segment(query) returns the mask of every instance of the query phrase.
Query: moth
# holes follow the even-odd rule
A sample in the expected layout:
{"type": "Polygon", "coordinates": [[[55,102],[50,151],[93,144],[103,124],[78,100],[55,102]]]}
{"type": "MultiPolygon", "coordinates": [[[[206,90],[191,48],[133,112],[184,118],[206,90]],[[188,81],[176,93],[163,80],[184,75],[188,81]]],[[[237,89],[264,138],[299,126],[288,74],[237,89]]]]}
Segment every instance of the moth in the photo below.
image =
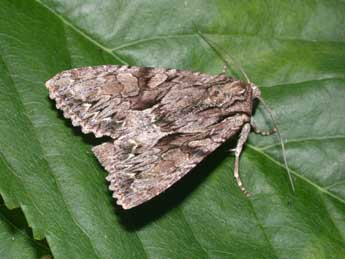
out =
{"type": "Polygon", "coordinates": [[[239,173],[239,158],[251,130],[263,135],[268,135],[277,132],[276,128],[268,132],[257,130],[252,121],[253,104],[255,99],[262,100],[259,88],[252,83],[234,79],[224,74],[212,75],[184,70],[116,65],[105,65],[101,66],[78,68],[61,72],[46,82],[50,98],[55,100],[57,108],[62,110],[65,117],[71,119],[73,126],[80,126],[83,133],[92,133],[97,137],[109,136],[111,140],[92,148],[93,152],[108,173],[109,189],[113,192],[113,196],[124,209],[129,209],[139,205],[162,193],[185,175],[219,146],[230,138],[239,135],[237,145],[234,150],[235,156],[234,176],[242,192],[249,195],[242,183],[239,173]]]}

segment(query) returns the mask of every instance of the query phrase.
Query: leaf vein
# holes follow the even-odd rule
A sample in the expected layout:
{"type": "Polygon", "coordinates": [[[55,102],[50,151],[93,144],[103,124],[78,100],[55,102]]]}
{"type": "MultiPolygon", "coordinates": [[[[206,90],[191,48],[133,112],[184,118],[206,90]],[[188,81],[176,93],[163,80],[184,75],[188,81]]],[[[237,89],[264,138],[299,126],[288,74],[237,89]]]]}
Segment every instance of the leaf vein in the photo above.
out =
{"type": "Polygon", "coordinates": [[[68,26],[77,33],[86,39],[93,44],[107,53],[113,57],[118,60],[123,64],[129,64],[117,54],[113,52],[113,51],[102,44],[82,30],[73,24],[60,14],[47,5],[42,2],[43,1],[37,0],[33,0],[35,1],[39,4],[45,8],[53,14],[58,18],[66,25],[68,26]]]}
{"type": "MultiPolygon", "coordinates": [[[[302,142],[315,141],[333,140],[337,140],[337,139],[341,140],[345,139],[345,135],[337,135],[333,136],[325,136],[317,137],[319,136],[303,138],[289,139],[289,140],[285,142],[285,144],[298,143],[302,142]]],[[[279,143],[275,144],[269,145],[266,146],[258,147],[257,148],[263,151],[266,150],[282,145],[279,143]]]]}
{"type": "MultiPolygon", "coordinates": [[[[317,41],[305,39],[284,38],[280,38],[276,37],[274,38],[271,36],[267,37],[259,36],[255,34],[248,34],[244,36],[242,35],[244,34],[226,33],[202,33],[205,35],[215,36],[222,37],[228,36],[235,37],[260,38],[259,39],[271,40],[274,39],[274,40],[291,42],[296,42],[313,43],[311,44],[320,43],[328,43],[341,44],[345,44],[345,42],[339,41],[323,41],[317,40],[317,41]]],[[[151,41],[162,40],[179,38],[190,37],[198,37],[197,33],[193,33],[188,33],[174,34],[166,35],[166,34],[134,40],[115,47],[109,49],[110,51],[114,51],[129,47],[132,47],[139,44],[149,42],[151,41]]]]}
{"type": "MultiPolygon", "coordinates": [[[[323,187],[318,185],[309,179],[300,174],[294,170],[293,170],[290,168],[291,173],[295,175],[297,177],[314,187],[319,191],[326,194],[327,195],[342,203],[343,204],[345,204],[345,200],[332,193],[323,187]]],[[[249,144],[246,145],[246,146],[259,153],[267,158],[277,165],[283,168],[285,168],[285,167],[282,163],[275,159],[271,156],[259,148],[249,144]]]]}

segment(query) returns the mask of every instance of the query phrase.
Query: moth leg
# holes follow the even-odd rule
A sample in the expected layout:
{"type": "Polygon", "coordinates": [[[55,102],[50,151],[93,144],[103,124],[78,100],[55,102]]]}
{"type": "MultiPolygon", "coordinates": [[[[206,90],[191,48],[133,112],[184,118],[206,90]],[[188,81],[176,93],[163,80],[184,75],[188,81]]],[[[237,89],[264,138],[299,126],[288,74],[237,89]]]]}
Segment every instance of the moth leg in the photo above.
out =
{"type": "Polygon", "coordinates": [[[276,133],[277,131],[277,129],[276,128],[272,128],[272,129],[267,131],[259,130],[253,121],[252,120],[250,124],[251,126],[251,127],[255,133],[263,136],[268,136],[276,133]]]}
{"type": "Polygon", "coordinates": [[[239,161],[240,157],[243,147],[247,140],[251,129],[251,125],[250,123],[246,123],[242,128],[239,139],[238,140],[237,145],[234,151],[235,151],[235,161],[234,176],[241,191],[248,197],[250,196],[250,195],[246,189],[243,186],[239,173],[239,161]]]}

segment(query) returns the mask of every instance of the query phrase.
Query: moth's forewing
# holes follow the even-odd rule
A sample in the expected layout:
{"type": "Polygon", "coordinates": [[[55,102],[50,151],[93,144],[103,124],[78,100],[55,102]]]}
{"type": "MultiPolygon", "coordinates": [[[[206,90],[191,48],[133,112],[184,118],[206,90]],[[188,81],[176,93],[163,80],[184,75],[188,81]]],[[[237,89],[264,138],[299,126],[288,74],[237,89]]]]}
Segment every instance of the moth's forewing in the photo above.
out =
{"type": "Polygon", "coordinates": [[[57,108],[63,110],[65,118],[71,118],[73,126],[81,126],[83,133],[93,132],[97,137],[106,136],[112,137],[113,142],[107,143],[94,147],[93,151],[101,163],[109,173],[107,178],[110,182],[110,187],[118,203],[126,209],[131,208],[151,199],[165,190],[185,175],[203,159],[220,145],[240,130],[244,123],[249,122],[252,110],[252,89],[249,85],[222,75],[215,76],[182,70],[108,65],[104,66],[74,69],[60,73],[46,83],[51,98],[55,99],[57,108]]]}

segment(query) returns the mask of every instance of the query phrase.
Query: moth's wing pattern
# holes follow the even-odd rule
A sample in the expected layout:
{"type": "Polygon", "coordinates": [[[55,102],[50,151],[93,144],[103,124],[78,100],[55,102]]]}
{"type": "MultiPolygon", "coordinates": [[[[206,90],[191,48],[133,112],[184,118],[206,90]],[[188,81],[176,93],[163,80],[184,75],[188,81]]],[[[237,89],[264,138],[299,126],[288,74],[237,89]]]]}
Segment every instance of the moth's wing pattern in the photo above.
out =
{"type": "Polygon", "coordinates": [[[176,77],[176,70],[172,69],[121,66],[113,65],[106,65],[102,66],[78,68],[61,72],[45,83],[49,91],[50,98],[56,100],[56,107],[62,110],[65,117],[71,119],[73,126],[81,126],[83,133],[94,133],[96,137],[110,136],[114,139],[120,136],[115,132],[121,125],[121,123],[126,116],[126,112],[132,109],[144,109],[156,103],[159,99],[175,82],[171,81],[176,77]],[[164,87],[157,87],[164,83],[164,87]]]}
{"type": "Polygon", "coordinates": [[[126,209],[131,208],[151,199],[168,188],[182,177],[204,158],[221,144],[241,129],[244,123],[248,122],[251,114],[252,104],[252,89],[249,85],[222,75],[215,76],[188,71],[171,69],[106,65],[104,66],[80,68],[61,72],[46,83],[50,97],[56,101],[56,106],[63,111],[65,117],[70,118],[74,126],[81,126],[83,133],[93,132],[97,137],[109,136],[113,139],[113,143],[107,143],[94,147],[93,151],[99,160],[109,173],[107,178],[110,182],[110,187],[118,201],[126,209]]]}
{"type": "Polygon", "coordinates": [[[127,148],[122,146],[118,140],[113,143],[105,143],[93,148],[93,151],[101,163],[109,173],[106,179],[110,182],[109,189],[113,191],[113,197],[117,199],[117,203],[125,209],[128,209],[139,205],[151,199],[164,191],[184,176],[202,160],[226,140],[237,133],[248,118],[242,115],[237,115],[222,121],[219,125],[214,125],[212,134],[209,132],[195,134],[187,133],[176,133],[162,137],[154,146],[149,149],[140,149],[133,153],[129,153],[127,148]]]}

